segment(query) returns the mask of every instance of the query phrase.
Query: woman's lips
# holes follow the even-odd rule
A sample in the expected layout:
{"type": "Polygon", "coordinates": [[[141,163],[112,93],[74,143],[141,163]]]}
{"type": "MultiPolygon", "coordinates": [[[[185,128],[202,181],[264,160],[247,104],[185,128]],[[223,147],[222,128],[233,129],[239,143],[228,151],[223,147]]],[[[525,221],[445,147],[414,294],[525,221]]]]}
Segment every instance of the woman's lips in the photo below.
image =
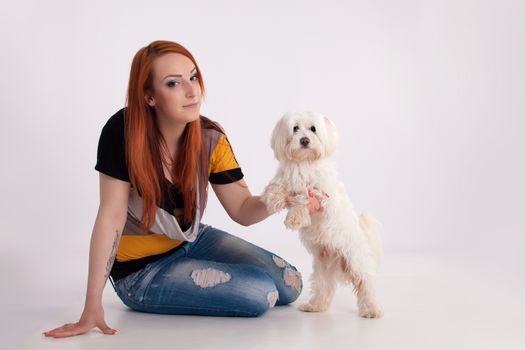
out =
{"type": "Polygon", "coordinates": [[[200,102],[197,102],[192,104],[186,105],[184,105],[183,108],[187,108],[189,109],[198,107],[199,103],[200,102]]]}

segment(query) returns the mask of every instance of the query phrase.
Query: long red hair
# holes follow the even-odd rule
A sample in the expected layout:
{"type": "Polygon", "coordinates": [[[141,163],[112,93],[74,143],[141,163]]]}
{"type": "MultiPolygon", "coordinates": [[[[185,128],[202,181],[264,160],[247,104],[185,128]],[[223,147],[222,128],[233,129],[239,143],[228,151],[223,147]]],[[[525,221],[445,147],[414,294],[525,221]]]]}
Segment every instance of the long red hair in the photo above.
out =
{"type": "MultiPolygon", "coordinates": [[[[161,196],[161,180],[164,176],[161,152],[167,145],[158,127],[155,110],[146,103],[146,93],[153,91],[153,79],[152,64],[155,59],[167,53],[176,53],[184,55],[192,61],[195,65],[202,93],[204,96],[204,85],[201,73],[197,64],[190,52],[178,43],[167,41],[155,41],[147,46],[140,49],[134,56],[131,67],[125,114],[125,139],[126,159],[131,183],[142,196],[142,215],[140,222],[148,231],[155,221],[156,208],[159,204],[161,196]]],[[[206,176],[207,169],[204,169],[205,159],[201,135],[201,120],[208,124],[208,119],[201,116],[195,121],[188,123],[179,141],[177,154],[171,169],[171,176],[174,184],[182,194],[184,202],[184,207],[182,221],[186,224],[191,223],[197,208],[196,189],[198,177],[206,176]]],[[[199,191],[206,191],[204,187],[199,191]]]]}

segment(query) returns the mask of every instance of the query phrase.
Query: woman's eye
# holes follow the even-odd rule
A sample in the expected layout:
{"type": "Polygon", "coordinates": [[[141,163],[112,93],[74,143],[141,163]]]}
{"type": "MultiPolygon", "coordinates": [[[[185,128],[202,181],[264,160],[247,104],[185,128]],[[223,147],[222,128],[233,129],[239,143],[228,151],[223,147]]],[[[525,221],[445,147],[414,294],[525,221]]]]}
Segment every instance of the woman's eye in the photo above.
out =
{"type": "Polygon", "coordinates": [[[167,86],[171,88],[172,87],[178,86],[180,83],[177,81],[170,81],[166,83],[167,86]]]}
{"type": "Polygon", "coordinates": [[[195,81],[199,80],[198,75],[193,75],[190,79],[190,80],[195,81]]]}
{"type": "Polygon", "coordinates": [[[311,131],[315,133],[316,131],[315,125],[314,127],[313,125],[310,129],[311,131]]]}
{"type": "Polygon", "coordinates": [[[293,131],[294,133],[298,131],[299,129],[299,127],[298,126],[294,126],[293,131]]]}

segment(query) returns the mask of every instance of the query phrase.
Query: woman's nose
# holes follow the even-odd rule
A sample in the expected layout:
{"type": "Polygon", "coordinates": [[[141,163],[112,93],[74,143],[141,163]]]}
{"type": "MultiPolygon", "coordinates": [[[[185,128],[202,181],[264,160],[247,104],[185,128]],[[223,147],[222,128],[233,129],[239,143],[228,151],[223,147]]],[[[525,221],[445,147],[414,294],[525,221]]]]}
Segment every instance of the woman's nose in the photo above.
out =
{"type": "Polygon", "coordinates": [[[196,97],[194,96],[198,95],[198,91],[200,90],[200,86],[195,86],[194,84],[190,83],[188,84],[186,84],[186,96],[189,98],[196,97]]]}

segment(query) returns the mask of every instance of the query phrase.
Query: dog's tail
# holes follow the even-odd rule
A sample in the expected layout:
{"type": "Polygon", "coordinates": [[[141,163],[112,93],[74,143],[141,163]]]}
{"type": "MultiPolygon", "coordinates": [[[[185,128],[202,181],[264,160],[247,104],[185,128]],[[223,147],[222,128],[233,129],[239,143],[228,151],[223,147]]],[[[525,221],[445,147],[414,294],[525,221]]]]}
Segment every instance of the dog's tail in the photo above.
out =
{"type": "Polygon", "coordinates": [[[377,220],[371,215],[367,213],[363,213],[359,215],[359,222],[361,227],[367,238],[369,245],[374,261],[376,264],[376,272],[383,258],[383,251],[381,239],[380,237],[381,223],[377,220]]]}

